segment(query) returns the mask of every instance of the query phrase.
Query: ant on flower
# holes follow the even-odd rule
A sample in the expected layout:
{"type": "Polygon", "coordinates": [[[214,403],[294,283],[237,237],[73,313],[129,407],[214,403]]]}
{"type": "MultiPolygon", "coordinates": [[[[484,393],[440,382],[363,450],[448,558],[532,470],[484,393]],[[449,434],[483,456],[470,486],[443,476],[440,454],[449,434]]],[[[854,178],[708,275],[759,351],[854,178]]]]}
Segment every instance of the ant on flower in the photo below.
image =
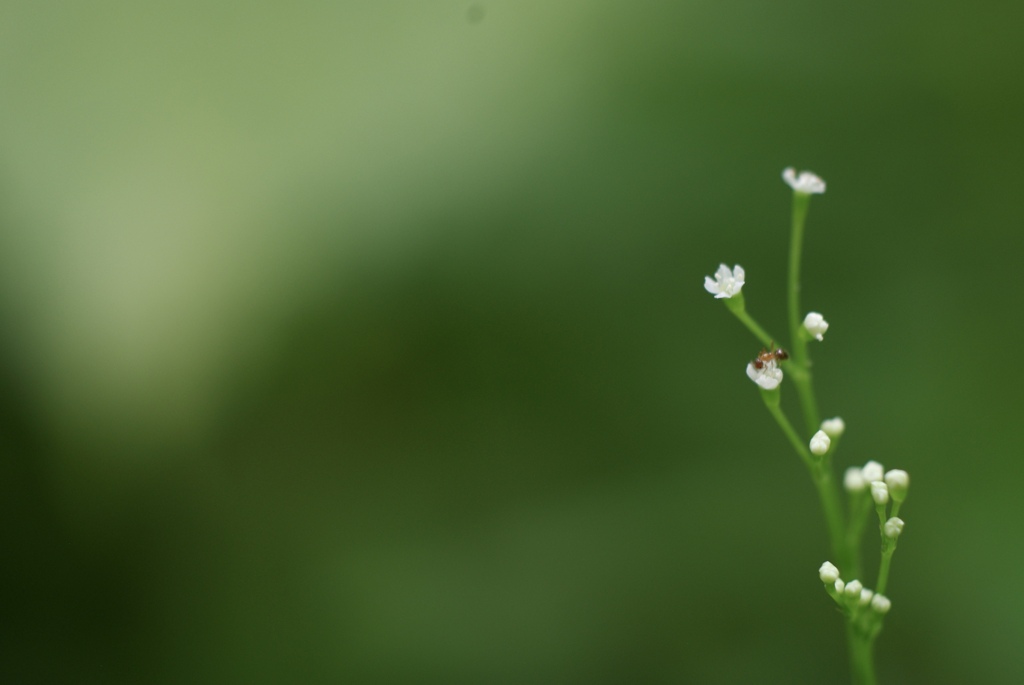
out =
{"type": "Polygon", "coordinates": [[[770,344],[770,349],[763,348],[752,363],[755,369],[762,370],[767,364],[775,365],[779,362],[789,359],[789,355],[784,349],[775,347],[773,340],[770,344]]]}

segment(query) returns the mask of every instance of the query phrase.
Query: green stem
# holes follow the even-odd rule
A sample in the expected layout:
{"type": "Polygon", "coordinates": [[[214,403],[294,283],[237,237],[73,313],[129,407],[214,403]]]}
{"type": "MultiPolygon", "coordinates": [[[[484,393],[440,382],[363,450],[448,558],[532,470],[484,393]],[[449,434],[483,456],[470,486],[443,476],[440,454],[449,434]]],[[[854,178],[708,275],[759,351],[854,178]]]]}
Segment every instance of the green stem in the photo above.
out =
{"type": "Polygon", "coordinates": [[[741,292],[731,297],[723,300],[728,309],[741,321],[766,348],[770,348],[775,340],[746,312],[744,299],[741,292]]]}
{"type": "Polygon", "coordinates": [[[840,569],[848,567],[849,558],[845,543],[845,525],[841,509],[839,492],[831,471],[823,467],[823,463],[814,458],[782,410],[780,404],[781,392],[777,389],[770,391],[761,390],[766,406],[809,471],[819,496],[826,521],[834,560],[840,569]]]}
{"type": "MultiPolygon", "coordinates": [[[[800,270],[804,229],[810,201],[810,194],[794,192],[787,289],[789,329],[791,343],[790,358],[786,372],[797,391],[808,436],[818,430],[821,422],[812,382],[811,363],[808,352],[808,337],[802,329],[800,298],[800,270]]],[[[833,554],[840,568],[846,568],[859,574],[859,541],[866,513],[851,509],[851,519],[849,528],[844,524],[838,485],[834,479],[831,460],[808,461],[807,449],[778,407],[768,406],[808,466],[821,500],[829,531],[833,554]]],[[[847,639],[853,680],[856,685],[875,685],[873,658],[873,640],[871,634],[861,630],[853,620],[847,622],[847,639]]]]}
{"type": "Polygon", "coordinates": [[[878,579],[876,585],[876,592],[880,594],[884,594],[886,589],[891,562],[892,557],[895,550],[895,544],[885,545],[882,554],[879,570],[878,579]]]}
{"type": "Polygon", "coordinates": [[[881,555],[877,582],[876,583],[876,592],[880,594],[885,594],[892,557],[896,547],[896,539],[889,538],[885,535],[884,528],[886,520],[885,505],[876,505],[876,510],[879,520],[879,530],[882,542],[881,555]]]}
{"type": "Polygon", "coordinates": [[[807,339],[800,330],[802,325],[800,303],[800,270],[804,229],[811,195],[794,191],[793,198],[792,221],[789,259],[788,282],[788,306],[789,330],[791,338],[790,363],[790,375],[796,387],[809,435],[814,433],[820,425],[820,418],[813,390],[810,367],[811,365],[807,349],[807,339]]]}
{"type": "Polygon", "coordinates": [[[873,641],[870,637],[859,630],[854,622],[850,621],[847,625],[847,642],[854,685],[876,685],[876,679],[874,674],[873,655],[873,641]]]}
{"type": "Polygon", "coordinates": [[[872,499],[866,491],[851,493],[849,498],[850,506],[850,513],[847,534],[847,546],[850,562],[850,576],[856,578],[861,578],[860,548],[864,529],[867,522],[872,503],[872,499]]]}

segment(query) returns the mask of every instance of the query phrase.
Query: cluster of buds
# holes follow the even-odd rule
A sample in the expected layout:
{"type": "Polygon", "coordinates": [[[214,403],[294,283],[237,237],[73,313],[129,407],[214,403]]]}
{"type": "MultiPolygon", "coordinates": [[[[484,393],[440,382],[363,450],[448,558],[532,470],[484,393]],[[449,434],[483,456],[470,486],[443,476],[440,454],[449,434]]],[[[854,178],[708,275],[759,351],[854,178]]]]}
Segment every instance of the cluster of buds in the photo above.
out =
{"type": "Polygon", "coordinates": [[[851,613],[860,611],[868,607],[879,615],[885,615],[891,608],[891,601],[885,596],[864,587],[860,581],[855,579],[845,582],[840,576],[839,570],[832,562],[825,561],[819,569],[819,577],[823,583],[828,594],[846,611],[851,613]]]}
{"type": "Polygon", "coordinates": [[[849,467],[844,474],[844,488],[851,493],[860,493],[870,488],[870,494],[876,505],[883,506],[889,504],[890,500],[894,503],[896,509],[905,500],[909,489],[909,476],[906,471],[899,469],[885,470],[881,464],[873,460],[868,462],[862,467],[849,467]]]}

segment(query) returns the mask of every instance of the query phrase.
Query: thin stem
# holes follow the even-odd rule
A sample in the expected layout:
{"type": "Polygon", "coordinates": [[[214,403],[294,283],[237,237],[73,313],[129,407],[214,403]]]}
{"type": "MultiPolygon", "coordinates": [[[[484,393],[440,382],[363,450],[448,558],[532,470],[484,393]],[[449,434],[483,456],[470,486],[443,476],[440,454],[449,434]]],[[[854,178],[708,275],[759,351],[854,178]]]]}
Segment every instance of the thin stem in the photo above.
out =
{"type": "Polygon", "coordinates": [[[730,298],[724,299],[726,306],[753,334],[767,348],[773,344],[774,340],[745,310],[745,303],[741,292],[730,298]]]}
{"type": "Polygon", "coordinates": [[[852,577],[861,577],[860,549],[864,528],[867,522],[872,503],[872,499],[866,491],[851,494],[849,499],[850,505],[850,513],[847,534],[847,546],[850,563],[850,573],[852,577]]]}
{"type": "Polygon", "coordinates": [[[830,469],[823,468],[823,464],[813,457],[782,410],[780,404],[780,390],[766,391],[762,390],[762,396],[768,409],[809,471],[819,496],[826,521],[830,539],[833,557],[840,568],[846,568],[849,560],[845,542],[845,528],[838,489],[830,469]]]}
{"type": "Polygon", "coordinates": [[[880,594],[884,594],[887,586],[887,582],[892,558],[896,546],[893,540],[891,544],[885,545],[884,544],[879,568],[878,579],[876,585],[876,592],[880,594]]]}
{"type": "Polygon", "coordinates": [[[806,336],[801,331],[800,304],[800,271],[804,228],[810,200],[809,194],[794,191],[793,198],[792,221],[789,259],[788,282],[788,313],[791,344],[791,376],[797,391],[809,435],[814,433],[820,425],[820,416],[813,390],[806,336]]]}
{"type": "Polygon", "coordinates": [[[876,685],[876,679],[874,674],[873,655],[873,641],[869,636],[859,632],[856,625],[852,621],[847,623],[847,642],[854,685],[876,685]]]}
{"type": "Polygon", "coordinates": [[[876,592],[880,594],[884,594],[886,588],[892,557],[896,547],[896,539],[887,537],[884,528],[886,520],[885,508],[884,504],[876,504],[876,510],[879,520],[879,530],[882,542],[881,555],[878,577],[876,584],[876,592]]]}

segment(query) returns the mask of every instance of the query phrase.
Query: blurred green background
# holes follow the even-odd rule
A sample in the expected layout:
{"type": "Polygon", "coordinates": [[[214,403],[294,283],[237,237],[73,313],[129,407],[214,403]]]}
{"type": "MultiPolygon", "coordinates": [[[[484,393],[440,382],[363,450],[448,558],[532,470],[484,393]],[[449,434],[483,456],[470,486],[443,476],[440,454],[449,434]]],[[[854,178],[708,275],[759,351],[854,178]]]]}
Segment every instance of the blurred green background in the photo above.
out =
{"type": "Polygon", "coordinates": [[[746,267],[748,308],[773,331],[783,331],[789,192],[778,176],[787,164],[816,171],[829,187],[812,205],[805,251],[804,304],[832,322],[825,344],[813,346],[822,412],[847,419],[839,467],[872,459],[908,470],[914,480],[889,590],[894,603],[876,654],[882,683],[1024,683],[1021,525],[1020,367],[1024,70],[1022,3],[738,1],[647,3],[505,1],[299,2],[6,2],[0,8],[0,517],[3,532],[1,680],[5,683],[828,683],[848,678],[841,622],[815,575],[828,550],[814,489],[742,371],[759,346],[701,286],[721,261],[746,267]]]}

